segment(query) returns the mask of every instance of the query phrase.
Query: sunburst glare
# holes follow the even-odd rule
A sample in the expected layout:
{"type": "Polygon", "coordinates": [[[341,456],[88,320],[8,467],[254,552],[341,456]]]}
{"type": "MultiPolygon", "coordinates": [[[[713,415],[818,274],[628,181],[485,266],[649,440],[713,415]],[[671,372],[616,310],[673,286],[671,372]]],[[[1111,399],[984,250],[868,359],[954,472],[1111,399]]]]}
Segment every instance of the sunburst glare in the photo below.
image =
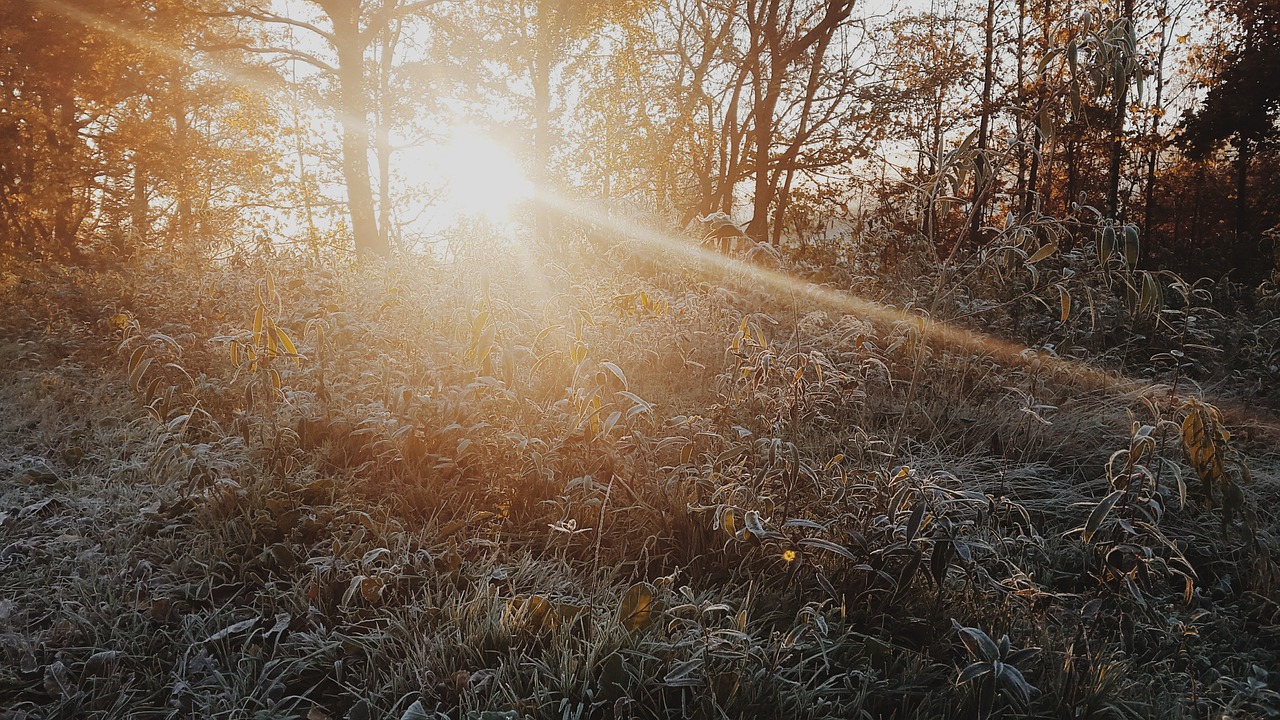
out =
{"type": "Polygon", "coordinates": [[[445,205],[449,215],[482,218],[493,223],[510,222],[513,209],[532,196],[532,187],[516,159],[504,146],[482,130],[473,126],[461,126],[453,129],[446,144],[440,149],[438,166],[445,189],[445,205]]]}

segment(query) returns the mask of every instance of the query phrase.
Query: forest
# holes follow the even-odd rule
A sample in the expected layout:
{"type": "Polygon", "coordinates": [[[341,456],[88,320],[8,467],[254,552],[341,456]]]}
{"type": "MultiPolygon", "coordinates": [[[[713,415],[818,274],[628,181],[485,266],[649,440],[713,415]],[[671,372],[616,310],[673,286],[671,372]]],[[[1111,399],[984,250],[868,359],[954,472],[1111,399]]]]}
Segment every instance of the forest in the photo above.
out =
{"type": "Polygon", "coordinates": [[[1239,720],[1280,716],[1280,0],[0,0],[0,720],[135,718],[494,720],[1003,718],[1239,720]]]}

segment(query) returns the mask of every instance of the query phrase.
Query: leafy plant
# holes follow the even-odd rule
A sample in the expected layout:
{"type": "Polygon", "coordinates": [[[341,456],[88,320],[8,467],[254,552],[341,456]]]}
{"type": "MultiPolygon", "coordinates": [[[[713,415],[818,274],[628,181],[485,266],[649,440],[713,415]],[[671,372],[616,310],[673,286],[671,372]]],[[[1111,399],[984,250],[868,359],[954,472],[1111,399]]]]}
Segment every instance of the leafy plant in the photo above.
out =
{"type": "Polygon", "coordinates": [[[1007,635],[1003,635],[998,643],[980,628],[962,626],[953,619],[953,624],[969,654],[975,661],[961,670],[957,678],[958,684],[974,683],[977,703],[977,715],[982,720],[991,717],[995,710],[997,697],[1002,697],[1016,710],[1026,710],[1036,689],[1027,681],[1018,666],[1038,655],[1041,648],[1033,647],[1014,650],[1007,635]]]}

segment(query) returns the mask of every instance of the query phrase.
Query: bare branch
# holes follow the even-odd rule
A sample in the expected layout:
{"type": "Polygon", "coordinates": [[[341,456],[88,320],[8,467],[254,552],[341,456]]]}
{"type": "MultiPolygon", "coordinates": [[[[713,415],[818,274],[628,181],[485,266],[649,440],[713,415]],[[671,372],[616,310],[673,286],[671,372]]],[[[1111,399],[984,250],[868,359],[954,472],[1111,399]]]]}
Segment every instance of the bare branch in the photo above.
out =
{"type": "Polygon", "coordinates": [[[278,24],[307,30],[319,36],[332,44],[336,41],[333,34],[311,23],[290,18],[255,7],[249,7],[244,9],[215,12],[207,12],[202,14],[209,17],[236,18],[246,18],[268,23],[278,24]]]}
{"type": "Polygon", "coordinates": [[[385,30],[392,20],[410,17],[423,14],[425,10],[436,5],[442,4],[447,0],[420,0],[402,5],[398,5],[398,0],[387,0],[373,16],[370,23],[360,34],[361,45],[366,45],[371,41],[372,37],[385,30]]]}
{"type": "Polygon", "coordinates": [[[245,43],[223,43],[215,45],[198,45],[197,49],[205,51],[236,50],[259,54],[274,54],[298,60],[313,66],[325,73],[336,75],[338,71],[335,67],[308,53],[289,48],[252,46],[245,43]]]}

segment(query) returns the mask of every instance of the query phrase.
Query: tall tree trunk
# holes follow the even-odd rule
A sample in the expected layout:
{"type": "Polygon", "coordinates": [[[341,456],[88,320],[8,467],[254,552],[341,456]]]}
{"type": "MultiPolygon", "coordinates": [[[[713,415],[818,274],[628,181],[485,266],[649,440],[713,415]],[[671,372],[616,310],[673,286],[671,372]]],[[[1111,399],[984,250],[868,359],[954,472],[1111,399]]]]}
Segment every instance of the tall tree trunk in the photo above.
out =
{"type": "MultiPolygon", "coordinates": [[[[929,139],[930,149],[928,163],[928,177],[936,179],[939,164],[942,157],[944,136],[943,119],[944,91],[943,87],[937,87],[932,98],[931,134],[929,139]]],[[[937,205],[936,198],[930,196],[924,214],[924,226],[923,231],[931,246],[938,247],[937,231],[940,220],[937,205]]],[[[930,42],[936,42],[932,33],[930,42]]]]}
{"type": "Polygon", "coordinates": [[[766,46],[769,63],[767,71],[761,56],[764,52],[758,52],[753,60],[755,101],[753,109],[754,180],[753,215],[747,229],[747,235],[756,242],[766,242],[769,232],[769,212],[775,197],[771,174],[771,150],[774,132],[774,113],[781,94],[782,70],[778,65],[782,62],[778,22],[778,0],[766,0],[755,29],[761,39],[762,50],[766,46]]]}
{"type": "Polygon", "coordinates": [[[994,24],[996,0],[988,0],[984,24],[985,38],[984,42],[983,79],[980,110],[980,121],[976,149],[974,183],[971,215],[968,235],[970,242],[977,243],[981,241],[980,235],[985,213],[986,196],[991,179],[986,154],[990,129],[991,103],[994,80],[994,24]]]}
{"type": "Polygon", "coordinates": [[[174,238],[187,241],[192,221],[192,192],[189,175],[191,160],[190,120],[186,107],[178,107],[174,113],[175,131],[175,144],[180,165],[177,177],[176,192],[177,196],[175,214],[170,242],[174,238]]]}
{"type": "MultiPolygon", "coordinates": [[[[1119,196],[1119,183],[1124,150],[1124,133],[1127,115],[1128,93],[1130,82],[1130,75],[1127,67],[1121,71],[1121,77],[1115,79],[1119,86],[1116,90],[1114,113],[1111,130],[1109,168],[1106,206],[1108,218],[1120,219],[1119,196]]],[[[1130,37],[1134,37],[1134,0],[1124,0],[1122,18],[1125,24],[1125,32],[1130,37]]]]}
{"type": "Polygon", "coordinates": [[[745,65],[740,69],[732,91],[729,105],[725,113],[726,119],[724,137],[721,142],[726,151],[716,198],[715,208],[727,214],[731,214],[736,186],[742,175],[741,165],[744,161],[745,152],[743,146],[745,131],[738,119],[738,115],[742,92],[746,84],[749,71],[745,65]]]}
{"type": "Polygon", "coordinates": [[[341,98],[340,104],[342,133],[343,169],[356,252],[360,256],[390,256],[390,248],[378,231],[371,185],[368,154],[370,142],[367,116],[363,45],[359,29],[359,3],[350,3],[331,15],[341,98]]]}
{"type": "Polygon", "coordinates": [[[783,157],[785,178],[777,194],[772,241],[775,246],[780,246],[797,161],[809,134],[809,121],[820,84],[821,72],[832,35],[827,33],[817,40],[813,55],[797,130],[790,146],[783,157]]]}
{"type": "Polygon", "coordinates": [[[1154,99],[1154,109],[1151,115],[1146,163],[1146,179],[1144,188],[1143,237],[1150,238],[1156,184],[1156,168],[1158,156],[1161,148],[1160,122],[1163,111],[1164,64],[1168,48],[1168,26],[1167,9],[1168,5],[1167,0],[1161,4],[1161,39],[1156,65],[1156,89],[1154,99]]]}
{"type": "Polygon", "coordinates": [[[291,107],[293,115],[295,150],[298,169],[298,183],[307,229],[307,241],[315,258],[320,258],[319,235],[315,219],[313,188],[306,166],[304,150],[302,125],[296,71],[296,63],[294,63],[291,98],[291,107]]]}
{"type": "MultiPolygon", "coordinates": [[[[135,152],[134,162],[132,195],[130,206],[130,240],[132,245],[136,247],[146,242],[150,224],[147,193],[148,181],[148,173],[145,161],[135,152]]],[[[120,251],[128,252],[128,248],[119,248],[120,251]]]]}
{"type": "Polygon", "coordinates": [[[1259,259],[1255,255],[1255,245],[1251,235],[1248,196],[1248,174],[1250,161],[1252,154],[1252,144],[1250,138],[1242,135],[1238,141],[1235,173],[1236,177],[1236,217],[1235,238],[1232,261],[1236,268],[1238,277],[1248,280],[1254,279],[1257,274],[1255,268],[1259,266],[1259,259]]]}
{"type": "Polygon", "coordinates": [[[76,109],[73,99],[66,97],[58,103],[56,114],[59,123],[51,130],[52,157],[60,164],[61,186],[56,190],[51,238],[53,247],[65,257],[74,261],[79,260],[80,254],[77,239],[82,214],[78,214],[76,190],[81,181],[77,145],[79,127],[76,116],[76,109]]]}
{"type": "MultiPolygon", "coordinates": [[[[1045,138],[1043,131],[1045,124],[1040,119],[1047,111],[1047,82],[1042,73],[1036,84],[1036,119],[1033,124],[1035,129],[1026,189],[1023,206],[1024,213],[1029,213],[1038,206],[1043,211],[1046,203],[1038,197],[1039,188],[1038,184],[1045,138]]],[[[1050,32],[1052,13],[1052,0],[1045,0],[1041,21],[1042,29],[1040,52],[1047,53],[1050,48],[1050,32]]]]}
{"type": "Polygon", "coordinates": [[[378,226],[380,242],[390,248],[391,211],[392,205],[390,186],[390,171],[392,159],[392,149],[390,139],[390,112],[388,106],[390,102],[390,80],[394,56],[394,50],[398,42],[400,29],[398,25],[385,28],[379,65],[378,84],[378,117],[374,142],[379,171],[378,226]]]}
{"type": "Polygon", "coordinates": [[[1015,115],[1015,136],[1017,143],[1017,161],[1018,171],[1014,197],[1027,198],[1028,154],[1025,143],[1026,114],[1028,97],[1025,71],[1027,0],[1018,0],[1017,17],[1016,54],[1016,85],[1017,111],[1015,115]]]}
{"type": "Polygon", "coordinates": [[[536,192],[544,196],[535,202],[535,239],[544,246],[551,241],[551,217],[547,199],[551,192],[550,183],[551,127],[551,92],[552,40],[549,36],[550,28],[541,25],[549,21],[540,14],[538,18],[540,27],[536,38],[531,76],[534,93],[534,150],[533,183],[536,192]]]}

